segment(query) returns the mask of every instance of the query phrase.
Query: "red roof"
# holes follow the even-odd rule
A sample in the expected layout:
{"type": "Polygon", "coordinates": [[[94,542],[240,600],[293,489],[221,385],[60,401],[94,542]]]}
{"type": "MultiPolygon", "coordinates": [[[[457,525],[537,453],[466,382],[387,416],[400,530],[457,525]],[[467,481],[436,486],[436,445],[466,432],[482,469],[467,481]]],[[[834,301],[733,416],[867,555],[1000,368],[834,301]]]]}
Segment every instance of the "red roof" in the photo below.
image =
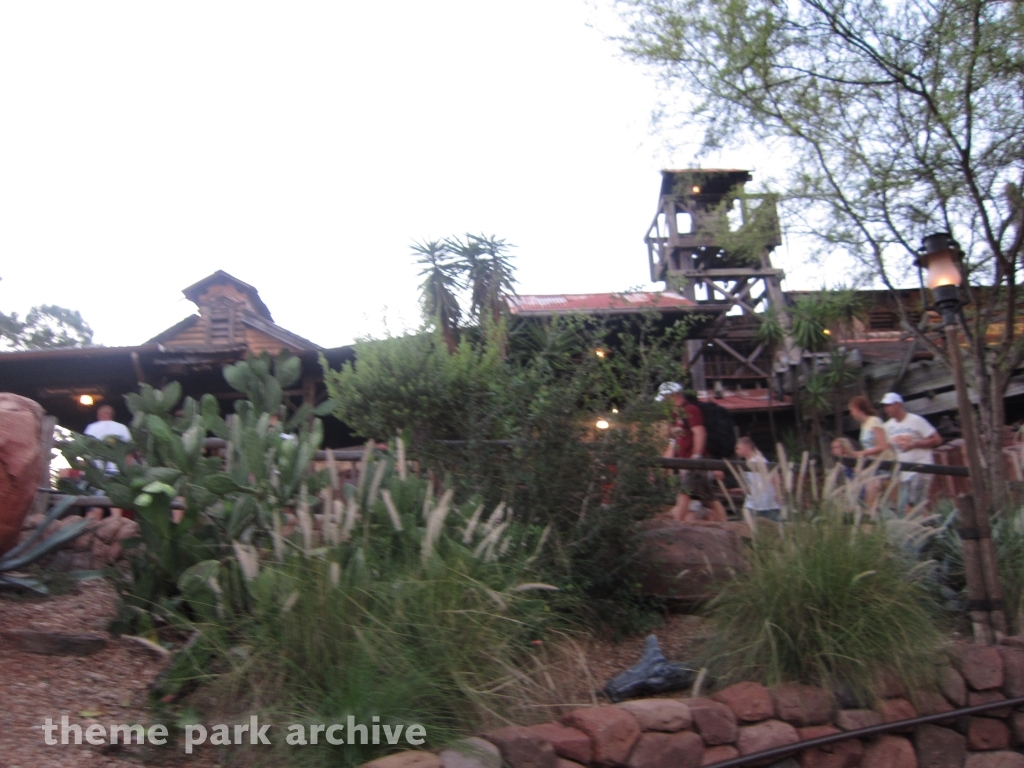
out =
{"type": "Polygon", "coordinates": [[[596,294],[521,295],[510,298],[509,303],[512,314],[523,316],[544,316],[560,314],[581,313],[614,314],[636,313],[649,309],[655,309],[661,311],[683,311],[696,308],[698,304],[674,292],[657,292],[606,293],[596,294]]]}
{"type": "MultiPolygon", "coordinates": [[[[765,389],[750,389],[748,390],[726,391],[721,399],[710,393],[699,398],[701,401],[715,403],[729,410],[769,410],[769,391],[765,389]]],[[[789,408],[792,404],[791,398],[787,396],[780,399],[777,395],[773,395],[770,401],[771,410],[789,408]]]]}

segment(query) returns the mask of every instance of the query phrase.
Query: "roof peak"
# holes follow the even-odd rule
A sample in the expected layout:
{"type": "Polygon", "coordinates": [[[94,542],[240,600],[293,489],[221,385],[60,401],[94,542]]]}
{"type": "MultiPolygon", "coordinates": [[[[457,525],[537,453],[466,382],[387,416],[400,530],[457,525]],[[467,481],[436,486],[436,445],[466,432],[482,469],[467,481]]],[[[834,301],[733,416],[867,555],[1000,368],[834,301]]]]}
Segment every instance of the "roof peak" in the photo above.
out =
{"type": "Polygon", "coordinates": [[[186,298],[199,306],[202,295],[207,292],[208,288],[213,285],[231,285],[244,294],[249,301],[252,311],[256,314],[273,323],[270,311],[260,297],[257,288],[237,278],[223,270],[218,270],[182,290],[186,298]]]}

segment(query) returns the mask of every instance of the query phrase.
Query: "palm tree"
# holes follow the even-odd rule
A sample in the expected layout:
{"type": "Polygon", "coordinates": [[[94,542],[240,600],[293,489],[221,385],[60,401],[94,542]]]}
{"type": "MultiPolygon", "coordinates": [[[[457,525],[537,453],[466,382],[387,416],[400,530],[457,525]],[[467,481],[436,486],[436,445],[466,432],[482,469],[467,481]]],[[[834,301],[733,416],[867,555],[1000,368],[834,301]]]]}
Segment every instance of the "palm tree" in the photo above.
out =
{"type": "Polygon", "coordinates": [[[508,298],[515,295],[514,269],[509,251],[513,246],[495,236],[473,235],[467,233],[464,240],[453,237],[445,241],[445,247],[458,260],[460,268],[465,275],[471,301],[470,314],[475,317],[482,327],[486,322],[498,323],[508,310],[508,298]]]}
{"type": "Polygon", "coordinates": [[[429,322],[433,322],[441,332],[449,352],[453,353],[458,346],[457,331],[462,312],[457,299],[456,293],[463,288],[461,276],[462,265],[454,259],[446,244],[438,241],[428,241],[423,243],[414,242],[412,249],[413,253],[418,255],[417,263],[424,266],[418,274],[424,278],[421,284],[421,305],[424,317],[429,322]]]}

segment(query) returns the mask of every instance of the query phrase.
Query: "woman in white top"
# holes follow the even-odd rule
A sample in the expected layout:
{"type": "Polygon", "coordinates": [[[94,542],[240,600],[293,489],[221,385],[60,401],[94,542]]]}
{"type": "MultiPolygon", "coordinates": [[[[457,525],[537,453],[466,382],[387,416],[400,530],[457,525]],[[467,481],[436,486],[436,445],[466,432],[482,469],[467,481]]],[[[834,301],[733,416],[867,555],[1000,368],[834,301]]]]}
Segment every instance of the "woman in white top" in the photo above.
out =
{"type": "MultiPolygon", "coordinates": [[[[864,457],[868,462],[884,458],[883,454],[891,449],[883,423],[876,411],[866,397],[858,395],[849,401],[848,406],[851,415],[860,425],[859,440],[863,449],[853,452],[853,457],[864,457]]],[[[866,483],[866,501],[869,509],[874,509],[881,487],[881,477],[874,477],[866,483]]]]}

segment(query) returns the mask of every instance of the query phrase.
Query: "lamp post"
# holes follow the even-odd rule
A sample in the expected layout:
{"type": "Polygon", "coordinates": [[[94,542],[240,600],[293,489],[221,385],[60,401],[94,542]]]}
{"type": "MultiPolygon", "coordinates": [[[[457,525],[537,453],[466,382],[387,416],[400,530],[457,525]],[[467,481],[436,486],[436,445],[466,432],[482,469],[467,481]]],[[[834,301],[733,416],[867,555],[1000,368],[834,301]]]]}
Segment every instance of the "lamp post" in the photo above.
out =
{"type": "Polygon", "coordinates": [[[990,526],[990,496],[983,468],[979,439],[966,381],[958,337],[960,312],[966,301],[961,297],[960,286],[963,280],[962,253],[958,244],[948,233],[937,233],[923,238],[916,263],[925,273],[925,283],[932,292],[935,310],[940,313],[946,340],[946,348],[952,369],[972,491],[971,496],[961,496],[958,500],[961,534],[964,541],[965,567],[968,577],[969,607],[977,639],[987,643],[1006,634],[1006,623],[990,526]]]}

